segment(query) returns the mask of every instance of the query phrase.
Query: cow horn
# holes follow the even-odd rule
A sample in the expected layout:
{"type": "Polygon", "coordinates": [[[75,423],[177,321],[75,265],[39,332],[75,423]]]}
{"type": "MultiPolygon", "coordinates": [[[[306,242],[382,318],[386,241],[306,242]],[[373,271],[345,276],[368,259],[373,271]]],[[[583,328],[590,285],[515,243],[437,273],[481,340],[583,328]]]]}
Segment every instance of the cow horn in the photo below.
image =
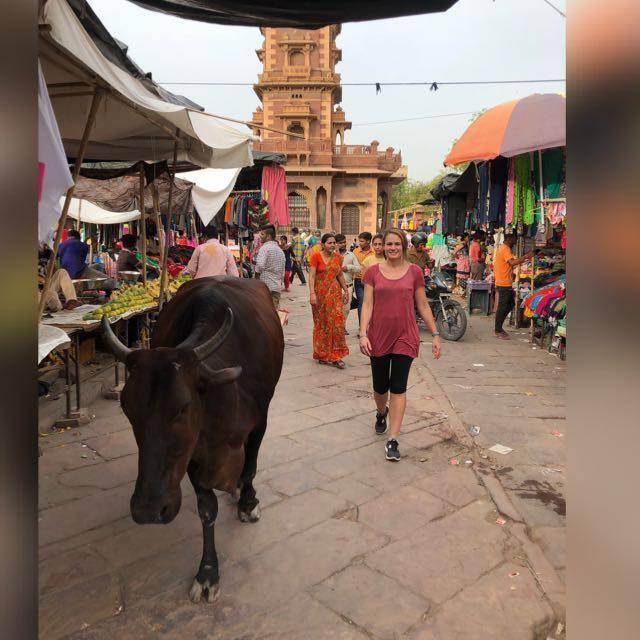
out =
{"type": "Polygon", "coordinates": [[[234,320],[234,315],[232,310],[228,307],[226,311],[225,318],[223,324],[215,335],[200,345],[193,348],[193,351],[200,361],[204,360],[219,348],[227,338],[233,326],[234,320]]]}
{"type": "Polygon", "coordinates": [[[117,361],[124,362],[130,354],[132,350],[125,346],[114,333],[106,316],[103,316],[101,322],[102,336],[106,346],[108,349],[115,357],[117,361]]]}

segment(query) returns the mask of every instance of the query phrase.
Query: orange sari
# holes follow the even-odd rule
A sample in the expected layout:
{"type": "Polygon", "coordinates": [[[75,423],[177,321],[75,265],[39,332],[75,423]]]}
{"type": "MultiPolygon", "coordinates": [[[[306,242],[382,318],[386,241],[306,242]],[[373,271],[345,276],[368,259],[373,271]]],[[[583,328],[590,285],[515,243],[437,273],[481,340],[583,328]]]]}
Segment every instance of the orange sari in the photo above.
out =
{"type": "Polygon", "coordinates": [[[340,360],[349,353],[345,338],[344,319],[342,301],[342,291],[337,276],[341,273],[342,261],[341,256],[333,254],[329,262],[325,263],[321,253],[315,251],[310,258],[310,265],[316,269],[315,288],[317,299],[317,304],[312,306],[312,311],[314,324],[313,335],[313,359],[334,362],[340,360]]]}

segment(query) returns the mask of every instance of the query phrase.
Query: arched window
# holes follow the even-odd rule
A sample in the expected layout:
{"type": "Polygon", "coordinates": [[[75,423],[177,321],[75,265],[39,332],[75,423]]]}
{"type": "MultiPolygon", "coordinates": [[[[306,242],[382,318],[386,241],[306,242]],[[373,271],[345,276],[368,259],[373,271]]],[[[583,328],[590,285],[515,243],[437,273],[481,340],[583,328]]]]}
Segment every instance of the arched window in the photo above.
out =
{"type": "Polygon", "coordinates": [[[287,131],[296,134],[305,136],[305,131],[301,124],[298,122],[294,122],[288,127],[287,131]]]}
{"type": "Polygon", "coordinates": [[[300,50],[292,50],[289,54],[289,66],[305,66],[305,57],[304,53],[300,50]]]}
{"type": "Polygon", "coordinates": [[[286,233],[290,232],[291,228],[296,227],[300,229],[310,229],[310,214],[306,198],[296,191],[289,193],[288,200],[290,219],[290,225],[287,227],[279,227],[279,232],[286,233]]]}
{"type": "Polygon", "coordinates": [[[341,214],[341,233],[345,235],[345,236],[358,235],[360,231],[360,214],[359,207],[354,204],[344,205],[341,214]]]}

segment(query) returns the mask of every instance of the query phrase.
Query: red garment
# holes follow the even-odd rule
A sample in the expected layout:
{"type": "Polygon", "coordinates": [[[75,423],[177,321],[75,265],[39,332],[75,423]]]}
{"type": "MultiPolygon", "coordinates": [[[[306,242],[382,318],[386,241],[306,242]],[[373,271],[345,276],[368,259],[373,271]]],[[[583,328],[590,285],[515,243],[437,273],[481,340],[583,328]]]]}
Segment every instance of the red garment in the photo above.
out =
{"type": "Polygon", "coordinates": [[[340,256],[334,253],[328,263],[325,262],[320,252],[311,254],[310,265],[316,269],[315,288],[318,303],[312,306],[312,311],[314,324],[313,335],[313,359],[334,362],[340,360],[349,353],[345,337],[345,323],[343,311],[342,292],[340,284],[337,278],[341,272],[342,260],[340,256]]]}
{"type": "Polygon", "coordinates": [[[406,355],[413,358],[418,356],[420,339],[415,314],[415,292],[424,285],[424,277],[422,271],[417,265],[411,264],[403,277],[395,280],[389,279],[381,273],[379,263],[366,269],[363,279],[364,285],[371,285],[374,290],[373,310],[367,333],[372,349],[372,356],[377,357],[391,354],[406,355]]]}
{"type": "Polygon", "coordinates": [[[262,174],[262,197],[269,203],[268,214],[268,219],[271,224],[278,224],[284,226],[288,226],[290,222],[288,202],[288,198],[285,169],[279,165],[273,166],[264,166],[262,174]]]}

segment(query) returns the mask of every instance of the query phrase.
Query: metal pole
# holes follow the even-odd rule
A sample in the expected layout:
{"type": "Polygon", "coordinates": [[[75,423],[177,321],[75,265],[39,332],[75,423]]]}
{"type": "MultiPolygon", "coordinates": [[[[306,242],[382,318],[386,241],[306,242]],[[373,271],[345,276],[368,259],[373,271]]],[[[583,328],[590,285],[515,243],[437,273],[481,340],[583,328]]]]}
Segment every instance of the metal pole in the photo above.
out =
{"type": "MultiPolygon", "coordinates": [[[[176,165],[177,161],[178,139],[174,143],[172,171],[170,173],[170,178],[166,220],[165,229],[165,236],[164,249],[162,257],[162,264],[160,290],[158,306],[161,312],[165,295],[165,288],[168,282],[167,264],[169,244],[169,236],[171,228],[172,210],[172,199],[176,165]]],[[[179,134],[179,128],[176,132],[177,137],[179,134]]]]}
{"type": "Polygon", "coordinates": [[[51,284],[57,254],[62,234],[64,229],[71,200],[79,174],[91,131],[96,118],[97,112],[103,93],[102,89],[96,88],[94,93],[85,127],[76,158],[72,175],[73,184],[67,192],[60,218],[59,218],[57,231],[48,265],[38,311],[38,321],[42,315],[47,297],[51,284]]]}
{"type": "Polygon", "coordinates": [[[75,370],[76,398],[76,409],[79,413],[81,409],[81,397],[80,364],[80,332],[76,332],[74,336],[75,340],[75,370]]]}
{"type": "Polygon", "coordinates": [[[145,198],[144,194],[145,184],[144,164],[141,161],[140,168],[140,194],[139,198],[140,214],[140,218],[142,241],[143,265],[142,271],[143,285],[146,286],[147,280],[147,246],[146,223],[145,198]]]}

